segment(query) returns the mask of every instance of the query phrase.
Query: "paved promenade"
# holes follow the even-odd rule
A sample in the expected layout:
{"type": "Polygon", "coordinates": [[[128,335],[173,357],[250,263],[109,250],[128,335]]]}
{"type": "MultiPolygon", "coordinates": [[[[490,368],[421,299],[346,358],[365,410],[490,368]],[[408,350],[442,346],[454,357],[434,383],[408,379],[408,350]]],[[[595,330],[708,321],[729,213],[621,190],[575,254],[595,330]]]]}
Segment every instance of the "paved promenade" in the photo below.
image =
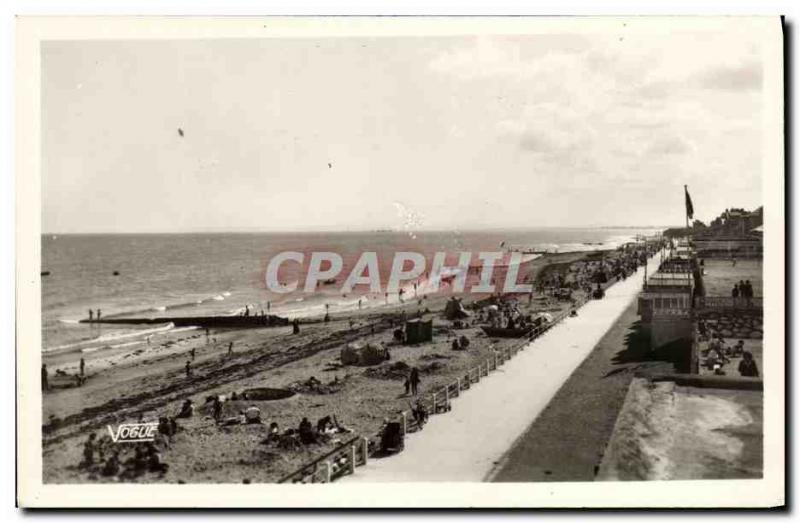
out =
{"type": "MultiPolygon", "coordinates": [[[[422,432],[411,434],[407,437],[405,451],[387,458],[370,460],[367,465],[356,469],[355,474],[341,478],[343,482],[485,481],[502,458],[543,410],[572,373],[592,351],[616,320],[628,307],[642,287],[644,269],[640,268],[635,275],[609,288],[604,299],[590,302],[580,309],[578,317],[566,319],[533,342],[514,357],[452,402],[452,409],[449,413],[433,416],[422,432]]],[[[649,260],[648,275],[657,269],[659,256],[649,260]]]]}

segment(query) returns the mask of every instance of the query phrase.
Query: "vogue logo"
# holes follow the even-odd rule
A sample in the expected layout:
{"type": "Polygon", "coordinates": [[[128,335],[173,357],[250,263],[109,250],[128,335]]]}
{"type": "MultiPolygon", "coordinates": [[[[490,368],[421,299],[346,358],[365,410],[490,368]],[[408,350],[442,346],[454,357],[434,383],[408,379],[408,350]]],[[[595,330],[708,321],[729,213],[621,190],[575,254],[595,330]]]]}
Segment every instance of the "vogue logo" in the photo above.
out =
{"type": "Polygon", "coordinates": [[[115,432],[109,424],[107,427],[113,443],[126,442],[146,442],[153,441],[158,432],[158,423],[131,423],[127,424],[120,424],[115,432]]]}

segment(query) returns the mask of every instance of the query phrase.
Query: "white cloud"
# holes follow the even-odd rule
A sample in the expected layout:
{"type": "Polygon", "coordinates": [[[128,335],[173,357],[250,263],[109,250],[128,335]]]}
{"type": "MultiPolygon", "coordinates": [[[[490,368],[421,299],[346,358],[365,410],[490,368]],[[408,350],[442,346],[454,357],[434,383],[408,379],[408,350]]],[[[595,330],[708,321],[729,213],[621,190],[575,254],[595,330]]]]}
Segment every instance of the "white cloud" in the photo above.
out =
{"type": "MultiPolygon", "coordinates": [[[[507,96],[516,100],[513,111],[500,111],[495,126],[498,142],[516,145],[519,153],[541,174],[572,182],[572,187],[600,188],[612,182],[638,185],[646,174],[648,181],[669,183],[679,177],[706,178],[711,185],[713,177],[735,165],[746,137],[758,136],[758,104],[751,99],[720,100],[708,87],[730,86],[729,92],[753,90],[761,72],[751,64],[757,48],[745,39],[705,35],[681,34],[658,38],[636,35],[622,39],[601,37],[594,41],[579,40],[581,45],[530,54],[520,51],[535,44],[536,39],[479,38],[470,46],[448,51],[434,58],[429,65],[436,73],[453,75],[473,88],[504,86],[507,96]],[[725,149],[727,157],[707,169],[709,159],[725,149]]],[[[546,50],[546,39],[537,39],[546,50]]],[[[561,185],[550,182],[555,191],[561,185]]]]}

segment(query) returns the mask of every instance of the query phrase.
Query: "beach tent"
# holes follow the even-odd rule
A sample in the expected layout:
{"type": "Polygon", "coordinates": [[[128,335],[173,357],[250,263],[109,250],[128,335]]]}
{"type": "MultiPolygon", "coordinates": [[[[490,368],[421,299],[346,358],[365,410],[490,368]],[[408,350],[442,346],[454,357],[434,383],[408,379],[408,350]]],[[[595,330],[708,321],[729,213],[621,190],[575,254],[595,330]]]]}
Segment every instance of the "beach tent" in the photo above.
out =
{"type": "Polygon", "coordinates": [[[451,297],[448,301],[445,308],[445,317],[450,320],[462,319],[466,318],[470,316],[470,312],[464,309],[463,305],[460,299],[455,297],[451,297]]]}
{"type": "Polygon", "coordinates": [[[357,365],[359,361],[359,352],[361,347],[355,346],[355,344],[349,344],[341,350],[340,355],[340,360],[343,365],[357,365]]]}
{"type": "Polygon", "coordinates": [[[370,343],[363,348],[360,353],[360,365],[373,365],[378,364],[388,359],[387,350],[379,343],[374,344],[370,343]]]}
{"type": "Polygon", "coordinates": [[[421,342],[431,341],[433,336],[432,320],[424,321],[420,319],[414,319],[406,322],[405,327],[406,339],[406,343],[410,344],[423,343],[421,342]]]}
{"type": "Polygon", "coordinates": [[[388,355],[386,349],[379,343],[371,344],[351,343],[341,350],[340,357],[342,364],[347,365],[361,365],[366,366],[378,364],[388,359],[388,355]]]}

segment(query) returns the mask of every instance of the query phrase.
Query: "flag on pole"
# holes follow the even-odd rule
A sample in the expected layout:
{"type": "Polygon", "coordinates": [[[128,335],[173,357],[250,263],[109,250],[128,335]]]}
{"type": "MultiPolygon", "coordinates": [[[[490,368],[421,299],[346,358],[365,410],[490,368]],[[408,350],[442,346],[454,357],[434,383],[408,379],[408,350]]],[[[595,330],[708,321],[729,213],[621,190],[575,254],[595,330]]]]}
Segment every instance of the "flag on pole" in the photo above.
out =
{"type": "Polygon", "coordinates": [[[693,215],[694,211],[692,201],[689,193],[688,192],[688,188],[685,184],[685,198],[686,214],[688,219],[693,219],[693,215]]]}

